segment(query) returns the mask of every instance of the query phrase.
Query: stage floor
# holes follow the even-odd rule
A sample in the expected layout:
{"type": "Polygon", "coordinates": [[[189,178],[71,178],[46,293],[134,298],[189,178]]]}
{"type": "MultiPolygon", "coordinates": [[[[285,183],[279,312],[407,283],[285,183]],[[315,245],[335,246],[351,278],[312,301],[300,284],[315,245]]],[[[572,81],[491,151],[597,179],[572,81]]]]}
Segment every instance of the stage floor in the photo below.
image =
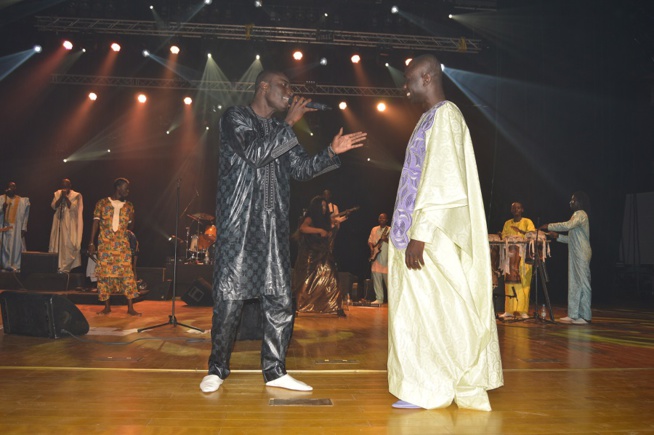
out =
{"type": "MultiPolygon", "coordinates": [[[[265,387],[259,369],[259,341],[237,341],[232,359],[233,373],[217,393],[203,394],[197,386],[205,374],[210,345],[209,332],[201,333],[179,326],[168,325],[138,334],[136,329],[169,321],[172,301],[144,301],[134,305],[143,317],[128,317],[125,306],[115,306],[109,316],[96,316],[97,305],[78,305],[92,328],[87,336],[52,339],[0,334],[0,375],[2,380],[0,404],[0,431],[4,433],[202,434],[251,433],[310,434],[357,433],[428,434],[437,433],[503,434],[599,433],[603,434],[654,433],[654,311],[650,308],[628,309],[594,309],[593,323],[588,327],[534,322],[498,323],[506,386],[490,392],[493,413],[459,410],[455,404],[444,410],[394,410],[390,406],[396,399],[388,393],[386,377],[387,333],[387,308],[350,307],[346,317],[304,315],[297,318],[286,364],[290,374],[314,386],[314,392],[300,393],[265,387]],[[295,406],[273,406],[271,399],[296,399],[295,406]],[[329,399],[332,404],[312,406],[304,399],[329,399]]],[[[176,321],[204,329],[211,328],[211,307],[190,307],[177,300],[175,308],[176,321]]],[[[565,315],[563,309],[554,307],[556,317],[565,315]]]]}

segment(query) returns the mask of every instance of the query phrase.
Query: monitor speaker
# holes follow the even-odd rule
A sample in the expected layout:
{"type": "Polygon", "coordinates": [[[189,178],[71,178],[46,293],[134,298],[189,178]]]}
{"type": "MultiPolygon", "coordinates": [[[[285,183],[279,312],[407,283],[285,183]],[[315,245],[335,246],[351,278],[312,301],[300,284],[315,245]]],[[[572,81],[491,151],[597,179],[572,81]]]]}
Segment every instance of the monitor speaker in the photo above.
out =
{"type": "Polygon", "coordinates": [[[197,278],[191,285],[181,298],[188,306],[213,306],[212,286],[204,278],[197,278]]]}
{"type": "Polygon", "coordinates": [[[60,295],[50,294],[4,291],[0,296],[0,306],[2,313],[3,326],[5,334],[15,334],[39,337],[58,338],[68,335],[66,331],[73,335],[83,335],[89,332],[89,325],[83,314],[71,301],[60,295]]]}

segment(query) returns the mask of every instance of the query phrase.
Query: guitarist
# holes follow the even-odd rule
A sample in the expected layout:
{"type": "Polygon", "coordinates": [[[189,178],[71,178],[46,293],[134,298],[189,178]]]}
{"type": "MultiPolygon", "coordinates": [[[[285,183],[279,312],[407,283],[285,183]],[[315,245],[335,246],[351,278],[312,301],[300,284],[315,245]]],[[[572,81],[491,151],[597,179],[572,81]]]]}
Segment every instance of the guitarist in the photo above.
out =
{"type": "Polygon", "coordinates": [[[330,189],[325,189],[322,196],[326,200],[327,204],[328,211],[332,218],[333,223],[336,228],[339,228],[341,223],[348,219],[349,215],[345,215],[341,216],[339,210],[338,206],[332,202],[332,193],[330,189]]]}
{"type": "Polygon", "coordinates": [[[384,285],[388,290],[388,238],[390,231],[390,227],[388,224],[388,215],[385,213],[381,213],[378,218],[379,225],[374,227],[371,231],[368,242],[371,253],[369,260],[371,264],[371,272],[376,298],[372,304],[380,305],[384,303],[384,285]]]}

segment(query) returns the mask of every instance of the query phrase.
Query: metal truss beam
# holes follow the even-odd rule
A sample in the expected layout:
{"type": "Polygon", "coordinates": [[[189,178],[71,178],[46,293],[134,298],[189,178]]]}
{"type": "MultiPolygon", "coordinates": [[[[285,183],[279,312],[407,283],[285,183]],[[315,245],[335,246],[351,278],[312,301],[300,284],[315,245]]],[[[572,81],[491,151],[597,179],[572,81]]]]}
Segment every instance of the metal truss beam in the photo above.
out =
{"type": "Polygon", "coordinates": [[[165,37],[204,37],[229,40],[244,40],[286,43],[295,43],[384,48],[468,53],[475,54],[482,50],[482,40],[463,37],[451,37],[406,35],[330,30],[238,25],[191,23],[169,23],[163,27],[158,27],[154,21],[144,21],[113,19],[38,16],[36,26],[39,31],[63,32],[160,36],[165,37]]]}
{"type": "MultiPolygon", "coordinates": [[[[197,81],[193,80],[145,78],[106,76],[78,75],[68,74],[53,74],[51,80],[55,84],[115,87],[154,88],[209,91],[235,93],[254,93],[254,82],[197,81]]],[[[404,97],[405,93],[400,88],[365,87],[330,85],[312,84],[291,84],[294,93],[313,95],[353,96],[362,97],[404,97]]]]}

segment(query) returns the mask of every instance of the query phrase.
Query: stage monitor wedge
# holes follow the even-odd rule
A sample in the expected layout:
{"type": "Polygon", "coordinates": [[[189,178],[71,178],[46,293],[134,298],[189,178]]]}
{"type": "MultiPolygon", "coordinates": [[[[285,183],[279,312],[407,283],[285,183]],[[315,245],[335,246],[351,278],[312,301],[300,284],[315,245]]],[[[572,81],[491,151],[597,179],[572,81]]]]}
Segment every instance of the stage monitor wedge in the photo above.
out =
{"type": "Polygon", "coordinates": [[[4,291],[0,296],[0,306],[2,313],[3,327],[5,334],[14,334],[38,337],[57,338],[68,336],[65,330],[74,335],[83,335],[89,332],[89,325],[83,314],[72,302],[61,295],[23,292],[4,291]]]}

